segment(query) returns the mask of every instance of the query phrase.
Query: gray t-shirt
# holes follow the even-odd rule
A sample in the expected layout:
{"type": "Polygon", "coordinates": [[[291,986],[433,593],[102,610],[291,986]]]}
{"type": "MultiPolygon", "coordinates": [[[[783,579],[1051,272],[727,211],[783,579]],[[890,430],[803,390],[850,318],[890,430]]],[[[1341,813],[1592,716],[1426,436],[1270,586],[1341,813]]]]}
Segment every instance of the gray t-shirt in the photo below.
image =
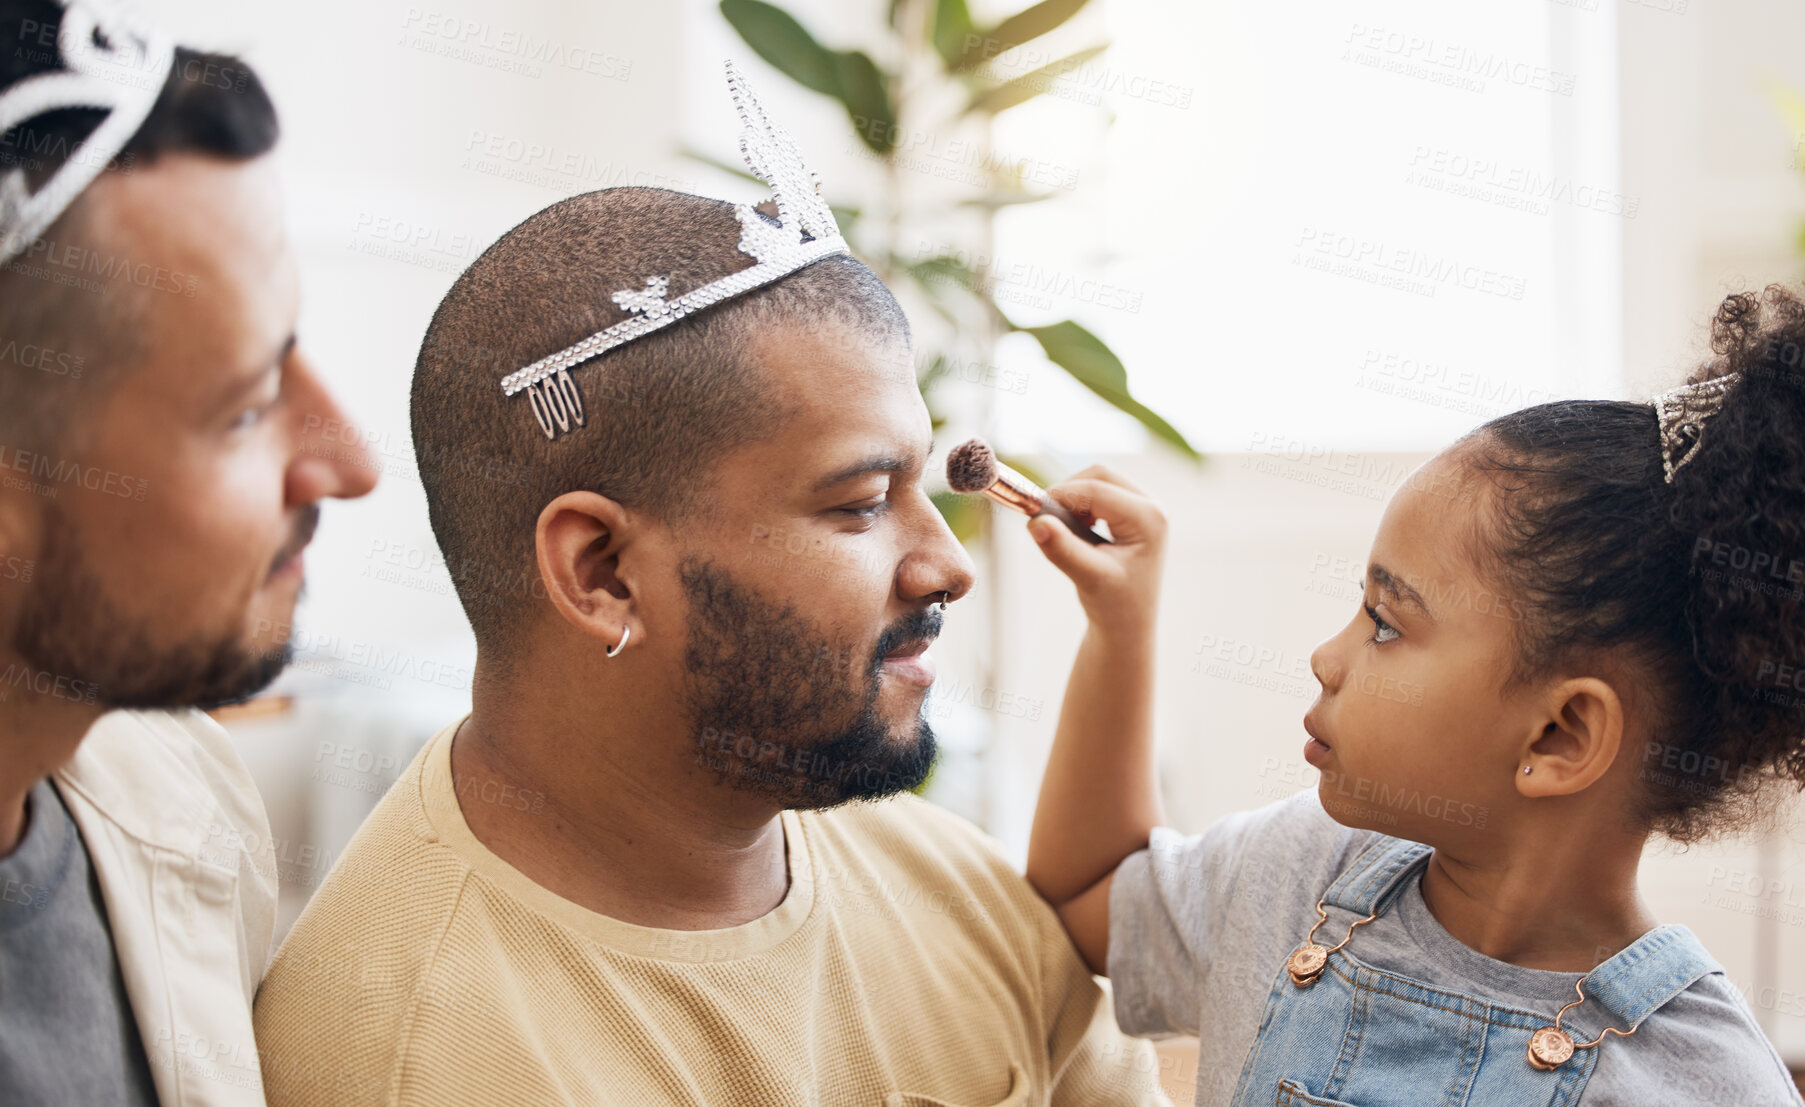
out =
{"type": "MultiPolygon", "coordinates": [[[[1332,882],[1378,835],[1340,826],[1324,812],[1314,788],[1266,807],[1225,817],[1200,835],[1186,838],[1167,828],[1155,829],[1148,848],[1122,861],[1111,888],[1108,962],[1118,1022],[1126,1032],[1145,1036],[1200,1035],[1197,1107],[1228,1105],[1279,972],[1316,920],[1315,905],[1332,882]]],[[[1582,1099],[1586,1107],[1696,1107],[1700,1104],[1775,1107],[1801,1104],[1795,1085],[1736,988],[1719,972],[1702,978],[1647,1019],[1632,1038],[1607,1037],[1582,1099]]],[[[1347,953],[1376,968],[1550,1016],[1573,998],[1577,974],[1528,969],[1485,957],[1454,939],[1432,916],[1415,884],[1380,918],[1356,931],[1347,953]]],[[[1345,929],[1332,911],[1327,945],[1339,941],[1345,929]]]]}
{"type": "Polygon", "coordinates": [[[100,890],[80,834],[55,788],[45,779],[29,792],[27,833],[13,853],[0,860],[0,1102],[48,1106],[155,1105],[158,1101],[146,1055],[125,991],[100,890]]]}

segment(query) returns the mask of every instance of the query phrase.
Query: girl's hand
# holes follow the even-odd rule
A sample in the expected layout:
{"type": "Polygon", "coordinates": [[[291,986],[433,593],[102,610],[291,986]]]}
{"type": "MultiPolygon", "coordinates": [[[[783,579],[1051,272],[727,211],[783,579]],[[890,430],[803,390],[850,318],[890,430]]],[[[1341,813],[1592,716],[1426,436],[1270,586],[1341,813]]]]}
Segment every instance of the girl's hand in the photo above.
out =
{"type": "Polygon", "coordinates": [[[1093,466],[1048,489],[1049,494],[1086,524],[1101,519],[1107,522],[1113,543],[1090,545],[1052,517],[1038,516],[1029,520],[1029,529],[1046,558],[1072,580],[1092,627],[1108,637],[1149,634],[1154,627],[1167,527],[1163,513],[1152,500],[1117,474],[1102,466],[1093,466]]]}

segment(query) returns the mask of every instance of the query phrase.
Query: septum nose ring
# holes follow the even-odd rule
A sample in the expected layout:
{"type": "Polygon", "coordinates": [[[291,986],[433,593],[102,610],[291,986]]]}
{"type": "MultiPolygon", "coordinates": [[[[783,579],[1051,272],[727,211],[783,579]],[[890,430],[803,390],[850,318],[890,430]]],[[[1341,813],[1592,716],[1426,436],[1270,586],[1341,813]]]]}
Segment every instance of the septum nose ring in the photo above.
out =
{"type": "Polygon", "coordinates": [[[950,592],[943,590],[940,594],[942,598],[938,604],[940,612],[944,613],[948,607],[949,598],[950,592]]]}

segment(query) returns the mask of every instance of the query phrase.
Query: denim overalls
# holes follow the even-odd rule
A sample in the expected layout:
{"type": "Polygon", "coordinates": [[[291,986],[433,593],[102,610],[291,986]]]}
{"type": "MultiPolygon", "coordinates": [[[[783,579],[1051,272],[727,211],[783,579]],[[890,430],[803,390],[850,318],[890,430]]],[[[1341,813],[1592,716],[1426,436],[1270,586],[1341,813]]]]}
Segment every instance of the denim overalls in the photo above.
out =
{"type": "MultiPolygon", "coordinates": [[[[1358,960],[1359,930],[1345,949],[1330,951],[1319,976],[1303,987],[1293,981],[1290,963],[1280,968],[1258,1033],[1238,1080],[1233,1107],[1494,1107],[1531,1107],[1578,1104],[1601,1050],[1622,1044],[1609,1035],[1595,1048],[1581,1048],[1553,1069],[1540,1070],[1528,1061],[1531,1035],[1555,1022],[1555,1010],[1527,1011],[1376,969],[1358,960]]],[[[1661,926],[1649,932],[1583,977],[1584,998],[1561,1024],[1577,1045],[1592,1041],[1607,1025],[1629,1030],[1718,965],[1684,926],[1661,926]]],[[[1331,917],[1332,942],[1349,922],[1385,912],[1415,883],[1432,850],[1420,844],[1381,836],[1346,869],[1323,896],[1327,906],[1350,914],[1331,917]]],[[[1308,967],[1323,960],[1317,955],[1298,962],[1308,967]]]]}

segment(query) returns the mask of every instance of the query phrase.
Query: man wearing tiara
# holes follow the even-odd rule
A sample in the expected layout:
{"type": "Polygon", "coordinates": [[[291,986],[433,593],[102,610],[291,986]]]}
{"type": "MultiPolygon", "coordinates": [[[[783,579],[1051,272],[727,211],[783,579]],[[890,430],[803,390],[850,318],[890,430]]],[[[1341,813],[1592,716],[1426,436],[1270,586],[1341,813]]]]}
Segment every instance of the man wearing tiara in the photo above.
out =
{"type": "Polygon", "coordinates": [[[461,275],[436,312],[415,366],[412,424],[433,526],[478,640],[473,712],[431,740],[363,826],[273,962],[255,1009],[271,1104],[303,1104],[962,1105],[1163,1104],[1150,1045],[1120,1035],[1105,995],[1032,889],[976,829],[910,794],[931,768],[935,738],[922,712],[944,609],[972,588],[972,567],[923,489],[931,427],[914,378],[906,319],[880,280],[850,256],[793,148],[732,75],[749,166],[775,188],[775,217],[703,197],[637,187],[560,201],[509,232],[461,275]],[[503,486],[482,479],[497,466],[518,478],[503,486]]]}
{"type": "Polygon", "coordinates": [[[306,546],[324,498],[363,495],[373,483],[370,459],[357,449],[325,454],[303,429],[342,416],[295,344],[295,270],[269,157],[278,132],[273,108],[256,77],[237,60],[180,49],[89,0],[0,0],[0,582],[0,1102],[38,1105],[263,1104],[249,1004],[273,943],[277,877],[262,803],[222,729],[193,708],[249,696],[281,669],[306,546]]]}

